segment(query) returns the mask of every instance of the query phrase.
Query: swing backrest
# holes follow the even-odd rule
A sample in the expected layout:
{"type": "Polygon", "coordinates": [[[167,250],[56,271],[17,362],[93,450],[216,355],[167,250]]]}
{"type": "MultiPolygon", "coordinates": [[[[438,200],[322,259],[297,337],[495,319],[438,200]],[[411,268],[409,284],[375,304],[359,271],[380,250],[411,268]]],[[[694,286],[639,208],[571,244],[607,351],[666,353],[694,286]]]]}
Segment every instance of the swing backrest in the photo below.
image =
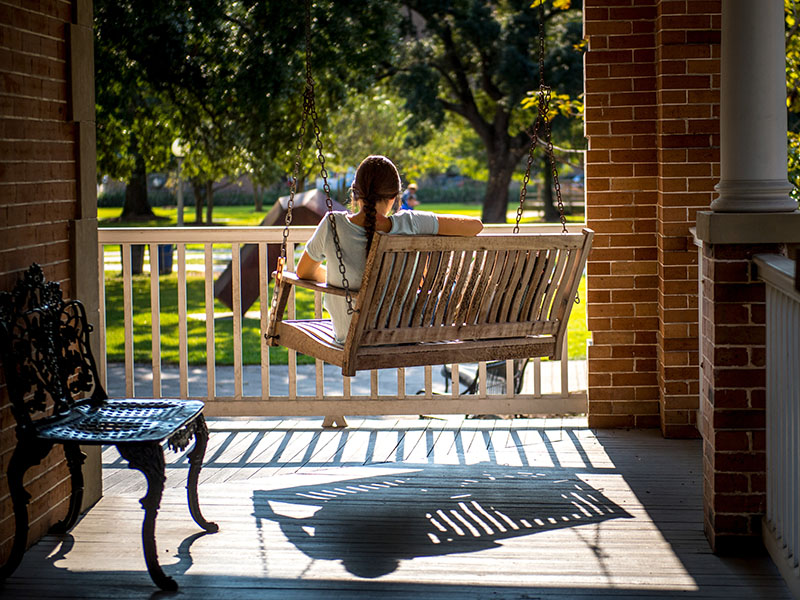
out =
{"type": "Polygon", "coordinates": [[[353,318],[344,351],[351,356],[364,347],[423,342],[444,342],[458,340],[496,340],[499,346],[506,339],[535,335],[555,337],[554,359],[560,358],[561,344],[593,235],[593,231],[585,229],[581,234],[483,234],[475,237],[415,236],[378,235],[368,257],[362,285],[356,300],[357,312],[353,318]]]}

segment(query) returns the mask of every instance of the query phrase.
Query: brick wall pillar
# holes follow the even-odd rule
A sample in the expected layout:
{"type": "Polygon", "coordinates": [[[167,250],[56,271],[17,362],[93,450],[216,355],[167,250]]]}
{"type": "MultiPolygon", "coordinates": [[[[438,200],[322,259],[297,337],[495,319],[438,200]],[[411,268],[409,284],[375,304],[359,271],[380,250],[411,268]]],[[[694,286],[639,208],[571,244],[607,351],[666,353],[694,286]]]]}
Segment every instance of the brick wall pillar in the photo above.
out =
{"type": "MultiPolygon", "coordinates": [[[[76,241],[73,230],[80,217],[79,198],[81,154],[76,123],[82,119],[70,105],[70,91],[77,77],[88,77],[83,86],[93,88],[92,68],[82,64],[71,68],[72,52],[82,44],[74,37],[76,18],[80,18],[84,41],[91,41],[91,0],[75,0],[71,2],[4,3],[0,12],[0,76],[2,80],[2,96],[0,103],[0,290],[10,290],[23,271],[34,261],[40,263],[48,280],[60,282],[65,297],[76,297],[76,259],[91,264],[94,254],[74,257],[76,241]]],[[[62,450],[53,450],[42,463],[27,472],[24,483],[32,496],[29,506],[30,525],[28,543],[32,543],[46,533],[52,524],[63,518],[67,508],[71,485],[62,450]]],[[[0,565],[7,560],[14,534],[14,520],[6,475],[9,460],[16,444],[15,425],[3,376],[0,369],[0,565]]],[[[93,149],[83,153],[83,165],[94,164],[93,149]]],[[[91,193],[95,185],[94,176],[82,180],[83,187],[91,193]]]]}
{"type": "Polygon", "coordinates": [[[750,258],[756,253],[779,253],[782,248],[780,244],[722,244],[703,245],[702,284],[703,288],[702,357],[702,425],[704,460],[704,528],[713,550],[723,554],[744,552],[760,546],[762,516],[765,509],[765,407],[766,393],[765,338],[765,286],[755,278],[750,258]]]}
{"type": "Polygon", "coordinates": [[[593,427],[657,427],[659,423],[656,353],[658,274],[656,238],[658,157],[656,148],[657,118],[655,80],[655,34],[656,0],[587,0],[584,4],[584,31],[589,44],[585,59],[585,130],[588,141],[586,164],[586,199],[587,223],[596,233],[587,267],[588,287],[588,325],[594,343],[588,348],[589,424],[593,427]]]}
{"type": "Polygon", "coordinates": [[[698,406],[698,355],[697,252],[688,230],[695,225],[697,211],[707,209],[711,203],[715,184],[719,177],[720,1],[696,2],[679,1],[675,2],[659,2],[656,23],[656,78],[658,127],[656,144],[658,149],[658,206],[656,235],[658,271],[658,313],[657,356],[660,421],[662,432],[667,437],[698,437],[696,418],[698,406]]]}
{"type": "Polygon", "coordinates": [[[761,521],[765,508],[766,372],[765,357],[766,325],[764,284],[754,278],[751,257],[757,253],[782,253],[785,243],[800,241],[800,213],[789,195],[791,187],[787,182],[784,25],[783,2],[776,0],[754,3],[747,0],[724,0],[722,13],[720,126],[720,181],[717,187],[719,195],[710,206],[714,211],[697,214],[697,236],[702,242],[702,376],[701,405],[704,458],[704,529],[715,553],[745,553],[761,547],[761,521]]]}
{"type": "Polygon", "coordinates": [[[585,60],[586,135],[588,139],[587,166],[587,224],[597,232],[588,264],[588,323],[594,341],[589,350],[589,422],[592,427],[661,427],[665,436],[698,436],[695,417],[698,406],[697,254],[690,231],[697,211],[709,207],[719,172],[719,110],[720,0],[585,0],[584,29],[590,45],[585,60]]]}

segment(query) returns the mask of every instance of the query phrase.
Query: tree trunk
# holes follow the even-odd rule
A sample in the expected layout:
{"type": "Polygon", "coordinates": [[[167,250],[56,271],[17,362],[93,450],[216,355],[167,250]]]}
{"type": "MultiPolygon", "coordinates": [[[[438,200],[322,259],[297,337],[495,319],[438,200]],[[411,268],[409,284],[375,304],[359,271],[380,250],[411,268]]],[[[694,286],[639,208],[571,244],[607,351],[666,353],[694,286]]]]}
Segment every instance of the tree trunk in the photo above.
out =
{"type": "Polygon", "coordinates": [[[554,204],[553,181],[552,168],[548,158],[544,156],[541,162],[544,178],[542,193],[543,211],[543,217],[545,222],[555,222],[560,219],[560,215],[554,204]]]}
{"type": "Polygon", "coordinates": [[[156,218],[149,204],[147,193],[147,173],[144,158],[136,151],[135,158],[134,171],[126,186],[125,195],[125,199],[121,219],[149,219],[156,218]]]}
{"type": "Polygon", "coordinates": [[[482,219],[484,223],[506,223],[509,198],[509,187],[515,167],[517,161],[507,154],[502,157],[489,157],[489,174],[486,193],[483,206],[482,219]]]}
{"type": "Polygon", "coordinates": [[[255,212],[263,212],[263,199],[262,195],[261,186],[256,184],[254,187],[254,198],[255,212]]]}
{"type": "Polygon", "coordinates": [[[203,223],[203,202],[204,188],[200,181],[196,179],[192,179],[192,185],[195,202],[195,224],[202,225],[203,223]]]}
{"type": "Polygon", "coordinates": [[[209,226],[213,224],[213,181],[207,181],[205,185],[206,193],[206,222],[209,226]]]}

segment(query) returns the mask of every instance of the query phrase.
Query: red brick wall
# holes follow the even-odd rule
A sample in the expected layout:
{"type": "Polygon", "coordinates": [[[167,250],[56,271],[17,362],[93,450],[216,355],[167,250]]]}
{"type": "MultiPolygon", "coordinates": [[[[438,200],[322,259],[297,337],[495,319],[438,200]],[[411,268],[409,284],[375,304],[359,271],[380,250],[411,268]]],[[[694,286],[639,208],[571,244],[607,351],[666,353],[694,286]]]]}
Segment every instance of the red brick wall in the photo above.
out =
{"type": "Polygon", "coordinates": [[[656,1],[588,0],[584,2],[584,31],[589,44],[585,59],[585,124],[588,146],[586,165],[587,225],[596,232],[588,264],[588,326],[594,343],[588,348],[589,419],[592,427],[657,427],[659,419],[656,355],[658,276],[656,233],[657,226],[658,174],[655,45],[656,1]]]}
{"type": "MultiPolygon", "coordinates": [[[[67,297],[72,292],[70,221],[75,218],[77,207],[76,138],[74,125],[68,119],[68,51],[66,37],[73,7],[69,1],[52,0],[48,2],[4,2],[0,14],[0,290],[9,290],[23,270],[34,260],[42,265],[48,279],[60,281],[67,297]]],[[[56,521],[64,516],[69,487],[62,451],[54,451],[41,466],[29,470],[25,484],[33,496],[30,507],[31,526],[30,541],[36,540],[56,521]]],[[[0,542],[0,563],[5,562],[14,530],[13,519],[5,474],[16,439],[4,378],[0,369],[0,542]]]]}
{"type": "Polygon", "coordinates": [[[702,420],[704,459],[704,527],[713,550],[719,553],[737,553],[760,547],[762,518],[766,505],[766,454],[765,439],[766,367],[765,286],[756,276],[750,259],[756,253],[781,253],[781,245],[722,245],[704,245],[703,268],[703,395],[702,420]]]}
{"type": "Polygon", "coordinates": [[[719,178],[719,95],[721,6],[719,1],[680,0],[659,2],[656,24],[656,79],[658,110],[658,190],[657,241],[659,273],[658,306],[659,326],[657,334],[661,427],[666,436],[697,436],[696,416],[699,405],[698,364],[698,254],[688,230],[695,225],[697,210],[707,210],[713,198],[715,184],[719,178]]]}
{"type": "Polygon", "coordinates": [[[694,420],[698,403],[697,252],[688,229],[694,225],[696,210],[709,207],[718,173],[719,1],[679,0],[585,0],[584,26],[589,45],[585,60],[587,160],[587,224],[597,232],[588,264],[588,318],[594,344],[589,348],[589,420],[593,427],[661,427],[665,435],[680,436],[697,435],[694,420]]]}

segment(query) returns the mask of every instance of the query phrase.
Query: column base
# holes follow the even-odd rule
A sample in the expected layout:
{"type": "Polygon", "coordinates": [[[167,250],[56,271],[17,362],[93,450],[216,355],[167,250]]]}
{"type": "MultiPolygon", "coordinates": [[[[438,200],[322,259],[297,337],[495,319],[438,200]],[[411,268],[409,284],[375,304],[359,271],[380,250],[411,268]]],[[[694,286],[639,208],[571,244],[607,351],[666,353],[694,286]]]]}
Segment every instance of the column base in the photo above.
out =
{"type": "Polygon", "coordinates": [[[702,211],[697,213],[696,237],[705,243],[716,244],[749,244],[800,243],[800,211],[795,210],[791,212],[775,213],[777,212],[742,213],[702,211]]]}
{"type": "Polygon", "coordinates": [[[710,207],[714,212],[737,213],[758,213],[789,212],[797,210],[798,206],[797,202],[790,197],[793,186],[784,178],[783,180],[722,180],[714,187],[719,193],[719,197],[714,200],[710,207]]]}

